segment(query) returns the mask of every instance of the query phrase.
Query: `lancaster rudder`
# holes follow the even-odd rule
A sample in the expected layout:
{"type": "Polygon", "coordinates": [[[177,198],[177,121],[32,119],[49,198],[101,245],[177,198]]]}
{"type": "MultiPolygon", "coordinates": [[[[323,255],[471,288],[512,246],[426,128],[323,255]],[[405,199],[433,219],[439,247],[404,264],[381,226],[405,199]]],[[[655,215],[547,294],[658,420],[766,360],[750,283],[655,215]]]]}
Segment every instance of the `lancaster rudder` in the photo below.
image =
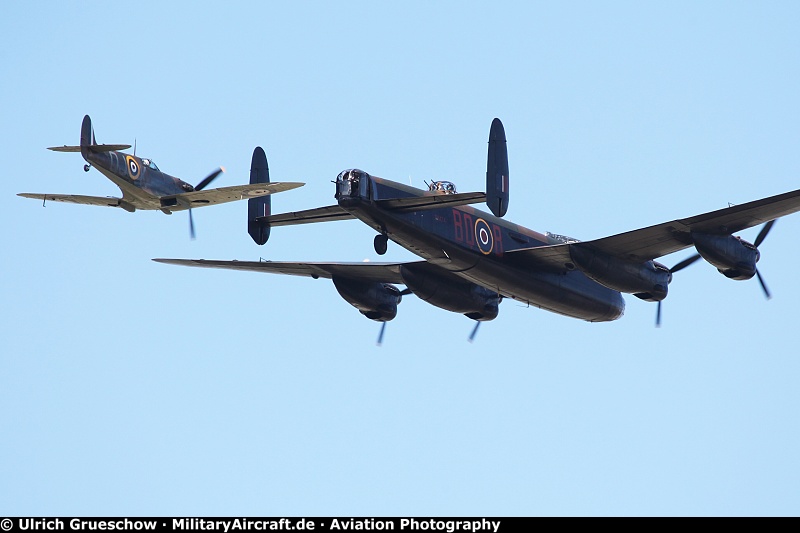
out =
{"type": "MultiPolygon", "coordinates": [[[[270,234],[270,226],[268,221],[263,217],[268,217],[271,213],[271,194],[256,198],[252,198],[248,200],[248,233],[257,244],[262,245],[266,243],[270,234]]],[[[250,174],[250,184],[261,183],[269,183],[269,172],[267,160],[264,150],[260,147],[256,147],[253,153],[250,174]]]]}
{"type": "Polygon", "coordinates": [[[496,117],[491,124],[487,160],[486,187],[487,205],[494,215],[502,217],[506,214],[509,200],[509,176],[507,146],[504,128],[500,120],[496,117]]]}

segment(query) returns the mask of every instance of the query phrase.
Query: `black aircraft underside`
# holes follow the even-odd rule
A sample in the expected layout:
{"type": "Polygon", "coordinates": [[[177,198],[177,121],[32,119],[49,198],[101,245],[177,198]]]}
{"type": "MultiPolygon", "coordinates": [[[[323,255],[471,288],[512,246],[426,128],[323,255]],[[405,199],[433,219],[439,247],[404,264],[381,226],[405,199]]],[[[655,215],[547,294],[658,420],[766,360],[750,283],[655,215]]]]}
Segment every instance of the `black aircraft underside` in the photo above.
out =
{"type": "MultiPolygon", "coordinates": [[[[478,253],[467,245],[466,241],[459,246],[446,236],[436,231],[438,226],[446,226],[453,216],[453,209],[438,209],[424,212],[396,213],[388,214],[383,210],[366,202],[362,205],[346,208],[357,218],[379,232],[383,232],[394,242],[425,259],[429,263],[453,276],[466,280],[497,292],[502,295],[536,307],[568,316],[594,322],[615,320],[624,314],[624,301],[619,292],[607,288],[587,278],[583,273],[575,271],[554,273],[544,269],[533,269],[522,267],[503,261],[504,255],[478,253]]],[[[460,210],[462,217],[474,217],[485,222],[492,230],[492,234],[500,234],[505,228],[502,220],[482,211],[471,209],[475,214],[471,215],[465,210],[460,210]]],[[[492,235],[495,246],[501,240],[492,235]]]]}

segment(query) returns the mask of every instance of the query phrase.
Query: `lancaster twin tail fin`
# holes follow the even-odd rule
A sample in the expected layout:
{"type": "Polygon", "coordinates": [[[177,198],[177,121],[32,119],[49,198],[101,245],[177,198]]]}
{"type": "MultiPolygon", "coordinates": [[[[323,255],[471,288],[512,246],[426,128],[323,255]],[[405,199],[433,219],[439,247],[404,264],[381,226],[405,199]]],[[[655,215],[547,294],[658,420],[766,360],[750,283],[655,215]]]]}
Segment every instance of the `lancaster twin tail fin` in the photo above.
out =
{"type": "Polygon", "coordinates": [[[509,194],[509,176],[507,146],[504,128],[500,120],[496,117],[491,124],[489,139],[487,162],[486,185],[487,205],[494,215],[502,218],[506,213],[508,208],[509,194]]]}
{"type": "MultiPolygon", "coordinates": [[[[262,245],[266,243],[270,234],[270,224],[267,217],[271,214],[271,195],[248,199],[248,232],[252,238],[257,244],[262,245]]],[[[250,184],[265,183],[269,183],[269,171],[266,156],[264,150],[260,147],[256,147],[253,153],[250,174],[250,184]]]]}

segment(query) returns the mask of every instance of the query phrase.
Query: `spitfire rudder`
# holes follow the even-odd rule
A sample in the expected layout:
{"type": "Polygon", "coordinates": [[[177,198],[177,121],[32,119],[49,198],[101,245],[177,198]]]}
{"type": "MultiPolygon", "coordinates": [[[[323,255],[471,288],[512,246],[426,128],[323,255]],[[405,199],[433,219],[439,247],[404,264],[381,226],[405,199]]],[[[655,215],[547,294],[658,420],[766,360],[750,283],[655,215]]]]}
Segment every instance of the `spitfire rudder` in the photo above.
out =
{"type": "MultiPolygon", "coordinates": [[[[262,245],[266,243],[269,237],[270,231],[270,225],[263,217],[268,217],[271,213],[271,195],[248,199],[248,233],[258,245],[262,245]]],[[[250,184],[261,183],[269,183],[269,173],[266,155],[264,151],[261,147],[256,147],[253,153],[250,174],[250,184]]]]}

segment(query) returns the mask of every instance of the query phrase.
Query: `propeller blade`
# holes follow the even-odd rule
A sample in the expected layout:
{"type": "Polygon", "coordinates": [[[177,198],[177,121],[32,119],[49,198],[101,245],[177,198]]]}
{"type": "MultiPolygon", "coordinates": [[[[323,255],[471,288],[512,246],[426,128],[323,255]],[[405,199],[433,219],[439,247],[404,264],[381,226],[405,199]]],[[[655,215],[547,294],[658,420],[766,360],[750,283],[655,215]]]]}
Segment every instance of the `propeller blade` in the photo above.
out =
{"type": "Polygon", "coordinates": [[[190,236],[193,241],[196,237],[195,233],[195,229],[193,221],[192,211],[191,208],[188,210],[189,214],[190,235],[190,236]]]}
{"type": "Polygon", "coordinates": [[[776,221],[777,220],[771,220],[764,225],[761,231],[760,231],[753,244],[757,247],[762,243],[776,221]]]}
{"type": "Polygon", "coordinates": [[[763,291],[767,299],[771,299],[771,294],[766,285],[761,274],[760,273],[758,269],[756,269],[756,274],[763,291]]]}
{"type": "Polygon", "coordinates": [[[385,320],[382,324],[376,344],[376,345],[380,347],[382,345],[384,334],[386,327],[387,322],[386,324],[385,320]]]}
{"type": "Polygon", "coordinates": [[[198,191],[203,189],[207,186],[220,174],[224,172],[224,167],[220,167],[210,174],[199,183],[195,186],[194,190],[198,191]]]}
{"type": "Polygon", "coordinates": [[[694,254],[688,258],[678,263],[672,268],[671,267],[670,272],[674,273],[679,271],[683,269],[692,264],[702,257],[698,254],[694,254]]]}
{"type": "Polygon", "coordinates": [[[468,340],[471,344],[473,342],[477,332],[481,323],[480,321],[476,321],[475,327],[473,329],[468,339],[468,340]]]}
{"type": "Polygon", "coordinates": [[[657,311],[655,327],[659,328],[661,324],[661,313],[662,301],[658,301],[657,306],[657,311]]]}

